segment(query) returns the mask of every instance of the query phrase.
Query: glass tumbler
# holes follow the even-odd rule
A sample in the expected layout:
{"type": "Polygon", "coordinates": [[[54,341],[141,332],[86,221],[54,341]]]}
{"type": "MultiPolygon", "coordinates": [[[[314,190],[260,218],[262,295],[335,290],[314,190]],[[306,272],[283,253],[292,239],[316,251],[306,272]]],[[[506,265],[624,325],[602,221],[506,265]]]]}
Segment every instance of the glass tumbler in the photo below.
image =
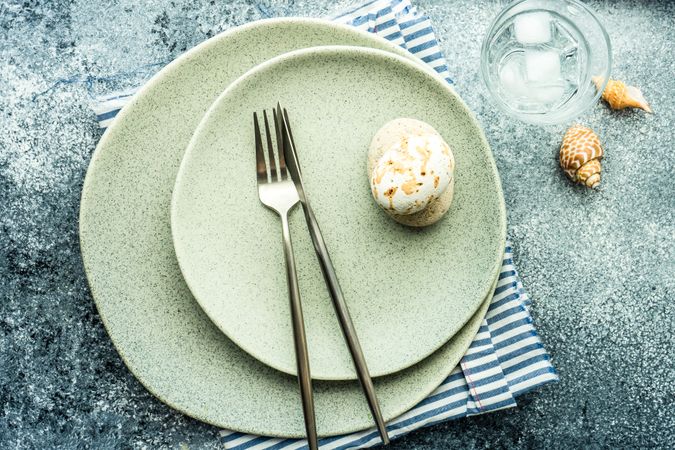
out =
{"type": "Polygon", "coordinates": [[[495,102],[502,110],[526,122],[544,125],[564,123],[578,116],[597,102],[609,78],[611,65],[611,44],[606,31],[593,12],[584,4],[576,0],[520,0],[507,5],[492,22],[482,44],[481,55],[481,74],[488,91],[495,102]]]}

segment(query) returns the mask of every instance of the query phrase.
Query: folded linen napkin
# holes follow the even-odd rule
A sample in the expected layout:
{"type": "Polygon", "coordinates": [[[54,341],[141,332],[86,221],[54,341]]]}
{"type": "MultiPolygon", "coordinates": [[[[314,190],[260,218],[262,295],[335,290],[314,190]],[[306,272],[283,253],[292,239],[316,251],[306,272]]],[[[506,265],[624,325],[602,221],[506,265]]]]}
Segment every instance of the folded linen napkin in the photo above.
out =
{"type": "MultiPolygon", "coordinates": [[[[523,287],[513,262],[511,244],[507,243],[499,280],[487,313],[469,349],[458,365],[434,392],[408,412],[391,421],[387,426],[391,438],[399,437],[419,428],[450,420],[516,406],[516,397],[528,391],[558,379],[549,357],[535,330],[528,309],[530,300],[523,287]]],[[[449,83],[453,83],[428,17],[417,10],[409,0],[375,0],[337,16],[334,20],[377,34],[408,50],[430,66],[449,83]]],[[[241,450],[308,449],[305,439],[284,439],[252,435],[224,430],[219,434],[226,449],[241,450]]],[[[377,431],[373,428],[362,432],[320,439],[320,448],[345,450],[371,447],[381,442],[377,431]]],[[[93,107],[100,126],[105,129],[134,93],[134,89],[129,91],[114,93],[98,98],[93,107]]]]}

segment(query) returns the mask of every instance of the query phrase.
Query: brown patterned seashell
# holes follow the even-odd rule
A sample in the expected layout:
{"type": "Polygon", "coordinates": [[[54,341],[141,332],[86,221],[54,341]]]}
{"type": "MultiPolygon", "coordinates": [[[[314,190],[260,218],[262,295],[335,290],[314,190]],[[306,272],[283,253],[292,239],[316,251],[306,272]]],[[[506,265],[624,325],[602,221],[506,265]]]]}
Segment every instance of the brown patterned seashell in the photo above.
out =
{"type": "MultiPolygon", "coordinates": [[[[640,90],[633,86],[626,86],[626,84],[620,81],[610,79],[607,84],[603,92],[602,97],[609,105],[613,109],[617,110],[629,107],[639,108],[644,110],[649,113],[653,112],[640,90]]],[[[592,79],[598,89],[600,89],[604,81],[603,77],[593,77],[592,79]]]]}
{"type": "Polygon", "coordinates": [[[588,187],[594,188],[600,183],[601,177],[601,165],[600,160],[603,156],[603,150],[599,138],[590,128],[579,125],[574,125],[565,134],[560,150],[560,165],[570,179],[575,182],[581,183],[588,187]]]}

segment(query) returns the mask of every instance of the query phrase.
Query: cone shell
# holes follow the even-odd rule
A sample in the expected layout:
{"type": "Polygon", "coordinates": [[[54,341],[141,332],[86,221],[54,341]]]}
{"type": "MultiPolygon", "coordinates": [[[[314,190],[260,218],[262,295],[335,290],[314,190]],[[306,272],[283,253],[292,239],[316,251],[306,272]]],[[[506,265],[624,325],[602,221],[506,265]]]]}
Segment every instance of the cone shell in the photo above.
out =
{"type": "Polygon", "coordinates": [[[600,161],[604,153],[599,138],[590,128],[579,125],[574,125],[565,134],[560,150],[560,165],[570,179],[575,182],[581,183],[588,187],[594,188],[600,183],[601,175],[601,166],[600,161]]]}
{"type": "MultiPolygon", "coordinates": [[[[609,79],[601,97],[609,104],[612,109],[618,110],[628,107],[639,108],[651,113],[653,112],[640,90],[633,86],[627,86],[621,81],[609,79]]],[[[602,86],[605,79],[601,77],[593,77],[593,81],[599,90],[602,86]]]]}

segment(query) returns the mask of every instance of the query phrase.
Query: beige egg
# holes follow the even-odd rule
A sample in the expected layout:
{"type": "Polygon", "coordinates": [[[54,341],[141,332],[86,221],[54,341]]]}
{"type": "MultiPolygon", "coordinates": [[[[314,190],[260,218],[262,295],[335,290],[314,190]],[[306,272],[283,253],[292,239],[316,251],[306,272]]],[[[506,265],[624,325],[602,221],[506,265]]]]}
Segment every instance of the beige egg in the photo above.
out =
{"type": "MultiPolygon", "coordinates": [[[[380,158],[390,149],[410,135],[435,135],[442,139],[440,135],[431,125],[415,119],[407,118],[398,118],[387,123],[379,129],[373,138],[369,146],[367,167],[369,179],[380,158]]],[[[440,220],[450,207],[454,192],[454,178],[453,176],[446,190],[437,198],[431,201],[422,211],[404,215],[385,210],[388,215],[398,222],[407,226],[422,227],[430,225],[440,220]]]]}

